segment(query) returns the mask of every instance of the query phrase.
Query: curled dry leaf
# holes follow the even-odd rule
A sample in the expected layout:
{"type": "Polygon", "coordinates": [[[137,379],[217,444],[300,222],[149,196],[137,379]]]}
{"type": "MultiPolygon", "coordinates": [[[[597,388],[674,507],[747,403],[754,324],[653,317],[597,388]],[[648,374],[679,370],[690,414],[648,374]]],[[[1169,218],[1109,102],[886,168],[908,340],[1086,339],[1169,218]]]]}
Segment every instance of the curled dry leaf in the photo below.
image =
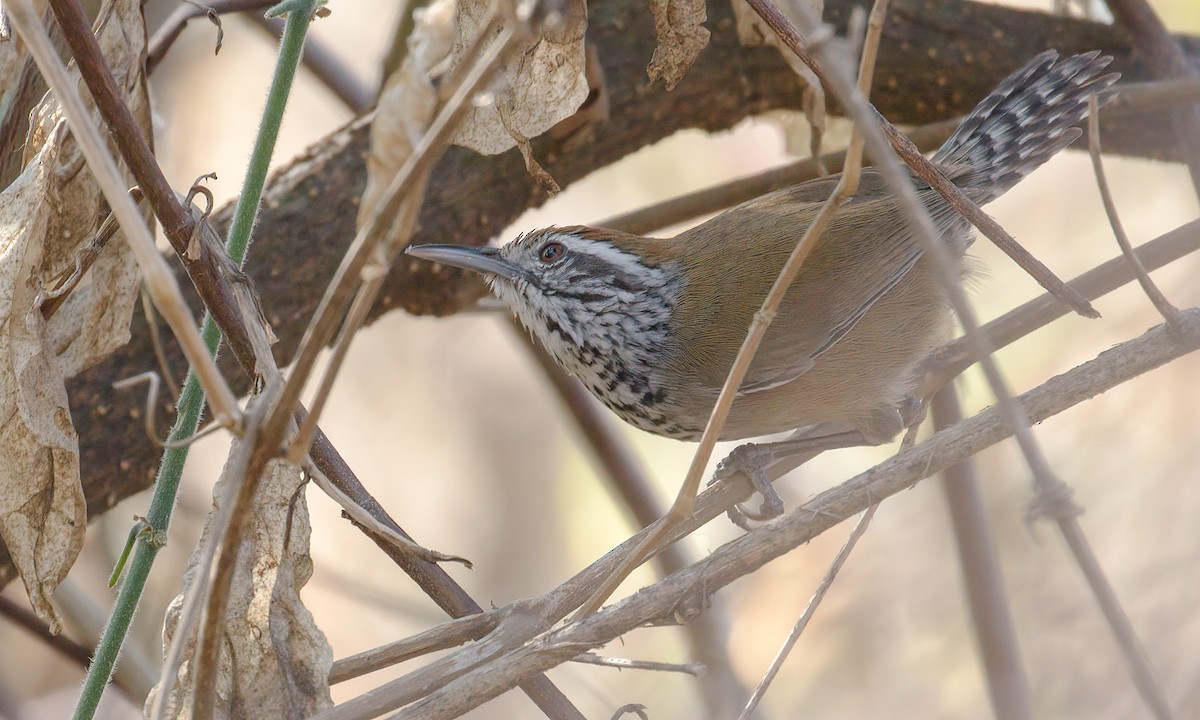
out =
{"type": "MultiPolygon", "coordinates": [[[[668,90],[673,89],[709,42],[710,32],[701,25],[707,20],[705,0],[650,0],[650,7],[653,13],[657,40],[657,45],[647,70],[651,83],[661,79],[668,90]]],[[[741,0],[733,0],[736,7],[741,0]]]]}
{"type": "MultiPolygon", "coordinates": [[[[102,251],[84,277],[49,322],[49,330],[64,377],[71,377],[102,359],[129,340],[129,322],[138,294],[138,272],[136,262],[122,234],[118,232],[102,251]]],[[[58,102],[50,94],[33,110],[26,148],[27,159],[41,152],[48,142],[57,142],[57,167],[44,201],[52,206],[46,230],[43,259],[38,272],[48,290],[73,273],[78,255],[90,242],[109,209],[72,136],[54,131],[63,120],[58,102]]],[[[145,27],[138,0],[119,0],[105,5],[98,20],[97,39],[115,78],[143,132],[150,136],[150,113],[144,73],[145,27]]],[[[89,93],[82,94],[89,109],[95,108],[89,93]]],[[[70,69],[73,78],[79,78],[73,62],[70,69]]]]}
{"type": "MultiPolygon", "coordinates": [[[[310,524],[300,469],[281,460],[274,460],[260,481],[246,534],[242,535],[222,632],[214,717],[223,720],[308,717],[332,706],[328,680],[333,651],[300,598],[300,591],[312,575],[312,562],[309,554],[310,524]]],[[[189,718],[192,705],[192,659],[196,640],[190,638],[180,673],[167,690],[167,718],[189,718]]],[[[212,542],[211,525],[218,511],[214,508],[184,577],[183,591],[170,606],[164,626],[164,644],[171,644],[183,599],[192,587],[203,547],[212,542]]],[[[225,497],[229,479],[223,476],[214,489],[214,497],[225,497]]],[[[163,687],[153,689],[145,707],[152,708],[163,687]]]]}
{"type": "MultiPolygon", "coordinates": [[[[574,113],[587,98],[589,91],[585,70],[584,38],[587,26],[587,12],[584,0],[564,0],[561,11],[547,19],[541,35],[530,37],[516,46],[505,63],[493,103],[470,110],[453,142],[487,155],[497,154],[518,145],[521,138],[534,138],[574,113]]],[[[453,47],[454,65],[460,64],[464,52],[480,33],[495,31],[487,26],[494,0],[462,0],[458,5],[456,18],[457,30],[453,47]]]]}
{"type": "Polygon", "coordinates": [[[79,475],[78,442],[70,417],[65,387],[38,304],[39,287],[38,270],[43,260],[43,242],[52,211],[44,199],[51,190],[55,168],[53,148],[45,148],[0,197],[0,533],[25,584],[33,609],[57,631],[62,626],[48,598],[66,575],[81,549],[86,521],[86,510],[79,475]]]}
{"type": "MultiPolygon", "coordinates": [[[[81,547],[86,517],[79,475],[78,446],[68,407],[64,380],[98,361],[129,339],[128,325],[139,286],[135,260],[123,238],[108,244],[49,321],[44,320],[39,305],[42,290],[53,290],[78,273],[78,262],[108,211],[101,194],[64,122],[56,99],[48,94],[32,112],[21,174],[0,196],[0,275],[0,304],[0,490],[0,534],[12,555],[36,610],[56,628],[58,623],[47,597],[69,571],[81,547]]],[[[138,0],[119,0],[106,6],[98,23],[97,39],[131,106],[149,130],[148,102],[142,70],[146,34],[138,0]]]]}
{"type": "MultiPolygon", "coordinates": [[[[590,91],[585,72],[584,36],[587,23],[584,0],[566,0],[563,11],[546,25],[547,31],[520,44],[505,63],[493,102],[469,110],[452,142],[485,154],[496,154],[518,146],[532,175],[552,193],[558,187],[533,157],[528,138],[535,137],[574,113],[586,99],[590,91]]],[[[480,33],[494,33],[499,26],[492,18],[493,0],[437,0],[417,13],[404,62],[385,82],[372,128],[367,182],[357,218],[360,226],[381,201],[383,193],[433,119],[439,100],[433,80],[448,69],[460,70],[466,51],[480,33]]]]}
{"type": "Polygon", "coordinates": [[[370,151],[367,161],[368,178],[358,210],[358,226],[362,226],[380,202],[387,187],[408,158],[432,121],[438,102],[437,93],[432,81],[434,70],[449,54],[454,38],[454,0],[436,0],[425,7],[414,12],[414,28],[408,39],[408,51],[402,64],[386,81],[380,95],[376,116],[371,126],[370,151]]]}

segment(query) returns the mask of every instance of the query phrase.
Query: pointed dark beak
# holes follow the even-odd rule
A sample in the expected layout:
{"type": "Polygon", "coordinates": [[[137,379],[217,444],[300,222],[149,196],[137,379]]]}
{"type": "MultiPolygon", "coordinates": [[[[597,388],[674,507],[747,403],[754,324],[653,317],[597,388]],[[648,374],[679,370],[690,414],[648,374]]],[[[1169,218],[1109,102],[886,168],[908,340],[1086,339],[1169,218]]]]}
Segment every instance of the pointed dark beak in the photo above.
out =
{"type": "Polygon", "coordinates": [[[486,247],[472,247],[444,244],[440,245],[423,245],[411,246],[406,249],[406,254],[422,259],[439,263],[444,265],[461,268],[485,274],[494,275],[513,281],[525,276],[523,271],[502,258],[496,248],[486,247]]]}

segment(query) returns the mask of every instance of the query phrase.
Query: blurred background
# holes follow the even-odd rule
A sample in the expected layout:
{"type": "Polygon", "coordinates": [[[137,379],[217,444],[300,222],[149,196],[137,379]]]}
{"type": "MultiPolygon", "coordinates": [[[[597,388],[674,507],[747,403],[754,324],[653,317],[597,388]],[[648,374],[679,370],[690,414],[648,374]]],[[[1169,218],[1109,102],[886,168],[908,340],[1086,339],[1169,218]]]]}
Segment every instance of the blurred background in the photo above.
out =
{"type": "MultiPolygon", "coordinates": [[[[358,336],[321,425],[364,483],[413,536],[427,546],[471,558],[476,569],[447,569],[484,607],[544,593],[627,537],[635,529],[595,474],[592,459],[505,317],[481,312],[440,320],[391,313],[358,336]]],[[[1085,528],[1179,717],[1200,717],[1200,444],[1200,358],[1193,354],[1046,422],[1035,429],[1052,466],[1075,490],[1085,528]]],[[[990,710],[963,598],[961,576],[941,487],[928,481],[885,502],[765,699],[760,718],[989,717],[990,710]]],[[[1022,521],[1032,495],[1029,475],[1012,443],[1005,443],[976,458],[1038,718],[1147,718],[1105,624],[1053,526],[1022,521]]],[[[274,60],[273,41],[240,17],[227,16],[223,51],[213,57],[214,28],[194,20],[152,78],[160,159],[172,183],[185,188],[199,174],[215,171],[218,205],[238,188],[274,60]]],[[[790,160],[777,122],[763,117],[718,135],[684,132],[575,184],[504,234],[549,224],[589,223],[790,160]]],[[[340,658],[428,628],[444,616],[316,490],[309,493],[315,573],[302,596],[340,658]]],[[[1117,254],[1085,154],[1067,151],[987,209],[1004,227],[1065,279],[1117,254]]],[[[727,655],[740,680],[753,688],[850,530],[845,524],[719,593],[713,613],[728,627],[727,655]]],[[[1161,321],[1135,285],[1098,300],[1103,320],[1064,319],[1000,353],[999,361],[1015,391],[1024,391],[1161,321]]],[[[169,544],[159,560],[124,660],[131,669],[157,670],[163,608],[179,590],[182,568],[197,539],[228,445],[215,437],[194,446],[169,544]]],[[[588,717],[605,718],[625,703],[642,703],[653,720],[700,717],[699,680],[685,676],[567,664],[549,674],[588,717]]],[[[0,628],[0,717],[65,718],[75,701],[82,672],[7,624],[0,628]]],[[[1106,165],[1123,221],[1137,244],[1197,216],[1196,195],[1183,167],[1107,158],[1106,165]]],[[[370,87],[376,87],[399,3],[359,0],[330,3],[331,17],[317,21],[313,32],[370,87]]],[[[148,495],[132,497],[95,523],[65,593],[106,613],[113,595],[104,582],[135,514],[145,513],[148,495]]],[[[303,71],[280,138],[279,165],[352,118],[351,113],[303,71]]],[[[985,241],[974,246],[983,268],[972,295],[985,321],[1040,293],[1036,285],[985,241]]],[[[790,508],[890,455],[893,447],[827,453],[778,485],[790,508]]],[[[666,503],[674,495],[694,447],[622,427],[666,503]]],[[[639,630],[603,651],[620,657],[673,662],[690,661],[678,628],[639,630]]],[[[1178,306],[1200,305],[1200,259],[1187,258],[1154,276],[1178,306]]],[[[1200,6],[1192,0],[1153,1],[1172,31],[1200,34],[1200,6]]],[[[540,717],[523,694],[510,693],[469,714],[472,719],[540,717]]],[[[687,551],[696,559],[739,533],[722,517],[687,539],[687,551]]],[[[334,700],[344,700],[416,666],[412,663],[334,686],[334,700]]],[[[969,413],[992,401],[980,374],[972,370],[958,384],[969,413]]],[[[110,691],[100,716],[112,719],[140,717],[140,706],[110,691]]],[[[152,28],[175,8],[174,0],[150,0],[146,13],[152,28]]],[[[628,591],[655,578],[645,567],[624,586],[628,591]]],[[[12,585],[3,592],[21,603],[21,588],[12,585]]]]}

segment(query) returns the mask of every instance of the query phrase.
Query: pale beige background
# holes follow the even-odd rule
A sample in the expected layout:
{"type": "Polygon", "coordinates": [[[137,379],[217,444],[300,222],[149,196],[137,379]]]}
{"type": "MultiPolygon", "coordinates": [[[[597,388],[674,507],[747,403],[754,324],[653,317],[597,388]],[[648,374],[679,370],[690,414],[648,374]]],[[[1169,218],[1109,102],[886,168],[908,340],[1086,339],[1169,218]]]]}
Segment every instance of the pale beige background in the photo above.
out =
{"type": "MultiPolygon", "coordinates": [[[[565,416],[501,318],[481,314],[436,321],[391,314],[359,335],[322,424],[365,483],[414,536],[432,547],[472,558],[476,570],[449,570],[484,606],[544,592],[626,537],[632,529],[603,489],[565,416]]],[[[1074,487],[1087,512],[1082,520],[1181,718],[1200,716],[1200,530],[1200,445],[1197,441],[1200,359],[1193,355],[1043,424],[1035,430],[1054,468],[1074,487]]],[[[886,502],[767,698],[765,711],[773,718],[971,718],[989,715],[965,614],[953,543],[939,487],[928,481],[886,502]]],[[[978,457],[983,487],[999,545],[1039,718],[1121,718],[1146,716],[1095,608],[1053,528],[1039,524],[1032,535],[1022,521],[1031,488],[1015,447],[1007,443],[978,457]]],[[[262,33],[231,17],[220,56],[211,56],[212,28],[196,20],[153,79],[161,157],[171,180],[181,187],[203,172],[217,171],[217,197],[230,197],[239,185],[274,54],[262,33]]],[[[432,626],[442,615],[316,491],[310,493],[315,575],[303,594],[339,658],[432,626]]],[[[769,121],[751,121],[718,136],[686,132],[575,185],[504,235],[549,223],[588,222],[785,161],[780,134],[769,121]]],[[[1085,155],[1067,152],[989,208],[991,214],[1062,276],[1071,277],[1116,253],[1085,155]]],[[[722,592],[731,628],[730,658],[744,681],[753,685],[805,603],[848,530],[841,527],[722,592]]],[[[1098,301],[1103,320],[1065,319],[1000,354],[1012,387],[1022,391],[1159,322],[1140,293],[1129,288],[1098,301]]],[[[225,454],[222,440],[199,443],[189,465],[177,521],[140,614],[129,656],[156,663],[161,609],[175,592],[225,454]]],[[[643,702],[655,720],[698,717],[694,679],[570,665],[550,674],[589,717],[605,718],[622,703],[643,702]]],[[[21,718],[63,717],[75,700],[80,674],[18,632],[3,626],[0,707],[21,718]]],[[[1107,165],[1123,218],[1135,242],[1143,242],[1197,215],[1197,203],[1187,175],[1178,167],[1111,159],[1107,165]]],[[[396,9],[391,1],[332,2],[332,17],[316,22],[316,35],[373,85],[396,9]]],[[[88,548],[70,580],[103,606],[111,601],[103,582],[132,515],[145,513],[145,495],[129,499],[90,530],[88,548]]],[[[280,163],[351,117],[331,95],[303,74],[281,137],[280,163]]],[[[983,241],[975,249],[987,271],[972,293],[985,320],[1038,293],[1035,285],[983,241]]],[[[829,453],[780,485],[790,506],[888,455],[887,448],[829,453]]],[[[683,474],[692,446],[627,431],[666,499],[683,474]]],[[[638,631],[606,650],[613,655],[652,660],[685,660],[678,630],[638,631]]],[[[1156,275],[1170,299],[1183,306],[1200,303],[1199,261],[1191,257],[1156,275]]],[[[525,697],[513,692],[469,715],[474,718],[538,717],[525,697]]],[[[1200,13],[1192,0],[1155,1],[1174,29],[1200,33],[1200,13]]],[[[698,556],[737,534],[723,519],[699,531],[688,544],[698,556]]],[[[981,378],[973,371],[960,385],[972,410],[991,401],[981,378]]],[[[345,699],[412,666],[336,686],[335,699],[345,699]]],[[[110,699],[101,716],[126,719],[139,714],[120,699],[110,699]]],[[[173,5],[154,0],[150,15],[160,18],[173,5]]]]}

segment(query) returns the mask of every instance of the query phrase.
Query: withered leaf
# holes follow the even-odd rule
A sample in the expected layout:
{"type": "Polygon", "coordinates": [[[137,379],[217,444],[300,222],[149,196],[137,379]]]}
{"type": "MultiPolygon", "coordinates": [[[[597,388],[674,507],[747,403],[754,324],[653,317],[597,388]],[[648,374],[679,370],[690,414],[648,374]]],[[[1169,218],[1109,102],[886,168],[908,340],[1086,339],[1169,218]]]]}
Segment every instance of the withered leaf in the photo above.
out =
{"type": "MultiPolygon", "coordinates": [[[[310,525],[300,469],[281,460],[274,460],[264,474],[256,494],[248,531],[242,536],[220,640],[223,648],[217,674],[215,718],[222,720],[307,717],[332,706],[328,680],[333,651],[300,598],[300,591],[312,575],[312,562],[309,553],[310,525]]],[[[194,639],[189,639],[181,671],[167,690],[168,717],[183,719],[191,716],[194,639]]],[[[201,550],[193,555],[185,576],[184,591],[169,608],[164,629],[164,642],[172,642],[183,598],[193,585],[201,550]]],[[[208,519],[199,548],[212,541],[211,530],[217,511],[215,506],[208,519]]],[[[229,479],[223,476],[214,490],[214,497],[224,497],[229,479]]],[[[156,687],[147,700],[147,708],[153,707],[163,687],[156,687]]]]}
{"type": "Polygon", "coordinates": [[[701,25],[707,18],[705,0],[650,0],[650,7],[653,14],[657,39],[657,45],[647,70],[651,83],[661,79],[668,90],[673,89],[709,42],[710,32],[701,25]]]}
{"type": "MultiPolygon", "coordinates": [[[[497,154],[518,145],[520,138],[535,138],[574,113],[587,98],[589,91],[585,70],[584,38],[587,26],[587,12],[584,0],[565,0],[561,13],[542,35],[530,37],[514,49],[503,66],[493,104],[471,109],[452,142],[488,155],[497,154]]],[[[485,26],[492,4],[491,0],[464,0],[458,4],[456,19],[457,31],[453,48],[454,64],[459,64],[465,50],[479,33],[489,31],[485,26]]]]}
{"type": "Polygon", "coordinates": [[[387,78],[380,96],[376,116],[371,128],[370,152],[367,161],[368,180],[358,210],[359,226],[374,212],[390,182],[411,155],[416,145],[432,121],[437,107],[437,93],[432,81],[435,67],[444,60],[450,51],[454,37],[454,0],[436,0],[426,7],[415,11],[414,28],[408,39],[408,51],[401,66],[387,78]]]}
{"type": "MultiPolygon", "coordinates": [[[[71,377],[107,356],[129,340],[129,322],[138,293],[139,277],[136,262],[121,231],[116,233],[49,322],[49,331],[64,377],[71,377]]],[[[107,205],[71,134],[56,132],[63,119],[61,108],[51,93],[32,112],[30,132],[26,145],[26,158],[32,158],[50,142],[57,142],[55,173],[44,200],[53,210],[48,219],[42,264],[38,272],[49,290],[57,279],[70,277],[81,249],[91,242],[96,229],[108,213],[107,205]]],[[[103,7],[96,37],[125,99],[148,138],[151,126],[149,104],[144,75],[145,28],[138,0],[118,0],[103,7]]],[[[85,103],[93,111],[94,123],[101,123],[89,93],[83,92],[85,103]]],[[[72,78],[79,78],[74,63],[70,68],[72,78]]]]}
{"type": "Polygon", "coordinates": [[[78,442],[71,421],[65,387],[38,304],[39,284],[36,272],[43,258],[43,240],[51,211],[43,199],[50,188],[54,164],[52,150],[47,147],[0,197],[0,533],[25,584],[33,608],[57,632],[62,624],[49,601],[50,594],[64,578],[81,550],[86,520],[86,509],[79,476],[78,442]]]}
{"type": "MultiPolygon", "coordinates": [[[[73,565],[82,544],[86,515],[79,474],[78,446],[63,380],[92,365],[129,339],[128,325],[139,286],[136,264],[126,242],[119,236],[109,243],[51,319],[46,322],[39,306],[43,291],[52,290],[74,274],[81,251],[90,244],[107,211],[102,195],[66,127],[57,99],[48,94],[32,112],[20,176],[0,195],[0,468],[0,534],[11,552],[35,610],[57,628],[59,622],[47,598],[73,565]]],[[[105,6],[98,21],[97,39],[128,102],[149,131],[149,108],[142,68],[146,34],[138,0],[118,0],[105,6]]],[[[83,87],[76,68],[71,67],[75,87],[83,87]]]]}

